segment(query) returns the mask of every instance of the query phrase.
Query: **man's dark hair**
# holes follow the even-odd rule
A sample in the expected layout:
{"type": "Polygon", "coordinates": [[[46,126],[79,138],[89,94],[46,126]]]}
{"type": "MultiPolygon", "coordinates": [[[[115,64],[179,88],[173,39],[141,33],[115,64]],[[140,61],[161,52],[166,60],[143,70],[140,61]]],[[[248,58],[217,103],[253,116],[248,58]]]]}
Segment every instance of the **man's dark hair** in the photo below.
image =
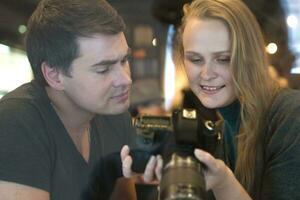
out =
{"type": "Polygon", "coordinates": [[[41,70],[41,65],[44,61],[51,67],[53,67],[63,71],[65,74],[70,76],[70,66],[72,62],[80,53],[78,47],[77,41],[78,37],[90,37],[96,34],[116,34],[125,31],[125,25],[122,19],[114,8],[109,5],[105,0],[42,0],[28,21],[28,29],[25,41],[28,58],[32,68],[35,79],[42,85],[47,85],[41,70]]]}

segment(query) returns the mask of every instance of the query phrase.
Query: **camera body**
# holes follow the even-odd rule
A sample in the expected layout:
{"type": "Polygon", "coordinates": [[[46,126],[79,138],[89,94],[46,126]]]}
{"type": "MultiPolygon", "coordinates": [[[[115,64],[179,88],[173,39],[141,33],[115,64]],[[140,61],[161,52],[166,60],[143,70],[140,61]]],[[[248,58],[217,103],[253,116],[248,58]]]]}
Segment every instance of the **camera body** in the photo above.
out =
{"type": "Polygon", "coordinates": [[[184,200],[202,200],[206,199],[206,190],[205,181],[203,173],[203,166],[194,156],[193,152],[195,148],[201,148],[207,150],[213,147],[213,143],[207,141],[207,136],[215,134],[215,124],[211,121],[202,119],[195,109],[183,109],[181,110],[175,110],[171,117],[159,116],[140,116],[135,121],[135,126],[141,136],[147,139],[149,143],[155,143],[155,137],[157,137],[157,133],[163,134],[163,132],[172,132],[174,137],[174,145],[172,145],[172,153],[166,158],[164,158],[165,163],[162,174],[162,179],[160,183],[160,190],[159,199],[164,200],[184,200]]]}

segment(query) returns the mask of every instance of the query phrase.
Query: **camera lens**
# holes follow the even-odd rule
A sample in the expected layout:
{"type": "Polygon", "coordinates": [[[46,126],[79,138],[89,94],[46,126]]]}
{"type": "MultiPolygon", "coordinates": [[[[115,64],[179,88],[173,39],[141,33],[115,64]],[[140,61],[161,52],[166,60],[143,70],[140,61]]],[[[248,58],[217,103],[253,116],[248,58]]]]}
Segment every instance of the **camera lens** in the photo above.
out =
{"type": "Polygon", "coordinates": [[[161,191],[160,196],[160,200],[206,200],[206,195],[205,182],[202,170],[201,164],[192,156],[180,156],[174,152],[169,163],[168,162],[164,168],[163,175],[161,182],[160,189],[161,191]]]}

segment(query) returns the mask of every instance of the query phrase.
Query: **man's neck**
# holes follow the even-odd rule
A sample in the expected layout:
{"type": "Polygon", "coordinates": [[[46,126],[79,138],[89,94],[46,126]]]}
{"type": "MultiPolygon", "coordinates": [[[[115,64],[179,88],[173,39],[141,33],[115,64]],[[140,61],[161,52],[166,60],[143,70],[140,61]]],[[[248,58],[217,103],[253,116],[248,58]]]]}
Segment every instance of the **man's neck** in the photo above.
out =
{"type": "Polygon", "coordinates": [[[63,91],[59,91],[48,87],[46,87],[46,91],[50,100],[52,106],[57,114],[61,120],[78,151],[88,163],[90,151],[91,123],[90,123],[94,115],[82,109],[67,97],[63,91]]]}
{"type": "Polygon", "coordinates": [[[55,90],[49,87],[46,87],[46,91],[53,107],[55,111],[63,123],[65,127],[68,131],[72,133],[75,132],[79,133],[84,131],[85,130],[90,127],[90,122],[94,116],[95,115],[81,108],[73,102],[70,98],[66,96],[64,92],[62,91],[55,90]]]}

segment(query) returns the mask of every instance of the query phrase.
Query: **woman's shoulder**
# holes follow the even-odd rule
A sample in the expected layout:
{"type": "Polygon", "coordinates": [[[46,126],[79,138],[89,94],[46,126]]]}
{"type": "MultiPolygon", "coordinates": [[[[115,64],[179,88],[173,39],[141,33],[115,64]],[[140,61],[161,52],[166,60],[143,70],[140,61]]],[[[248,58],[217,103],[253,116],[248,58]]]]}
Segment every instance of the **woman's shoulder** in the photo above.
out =
{"type": "Polygon", "coordinates": [[[300,159],[299,155],[300,151],[300,91],[288,89],[282,89],[275,98],[272,106],[270,112],[268,112],[268,120],[266,124],[267,129],[263,138],[264,158],[265,163],[264,166],[263,185],[264,185],[262,193],[266,199],[273,199],[270,197],[278,197],[282,195],[281,191],[285,190],[290,191],[288,195],[285,195],[287,199],[297,198],[300,192],[296,190],[300,175],[299,171],[300,159]],[[279,186],[282,189],[278,190],[279,186]]]}
{"type": "Polygon", "coordinates": [[[300,108],[300,90],[296,90],[288,88],[286,88],[280,90],[275,97],[270,107],[269,112],[269,113],[271,116],[277,113],[289,113],[289,112],[294,110],[295,109],[300,108]]]}
{"type": "Polygon", "coordinates": [[[300,142],[299,132],[300,130],[300,91],[291,89],[282,89],[275,98],[273,103],[270,108],[269,112],[267,114],[267,119],[266,123],[267,127],[267,134],[265,138],[268,141],[278,141],[282,146],[283,141],[293,143],[296,141],[300,142]]]}

